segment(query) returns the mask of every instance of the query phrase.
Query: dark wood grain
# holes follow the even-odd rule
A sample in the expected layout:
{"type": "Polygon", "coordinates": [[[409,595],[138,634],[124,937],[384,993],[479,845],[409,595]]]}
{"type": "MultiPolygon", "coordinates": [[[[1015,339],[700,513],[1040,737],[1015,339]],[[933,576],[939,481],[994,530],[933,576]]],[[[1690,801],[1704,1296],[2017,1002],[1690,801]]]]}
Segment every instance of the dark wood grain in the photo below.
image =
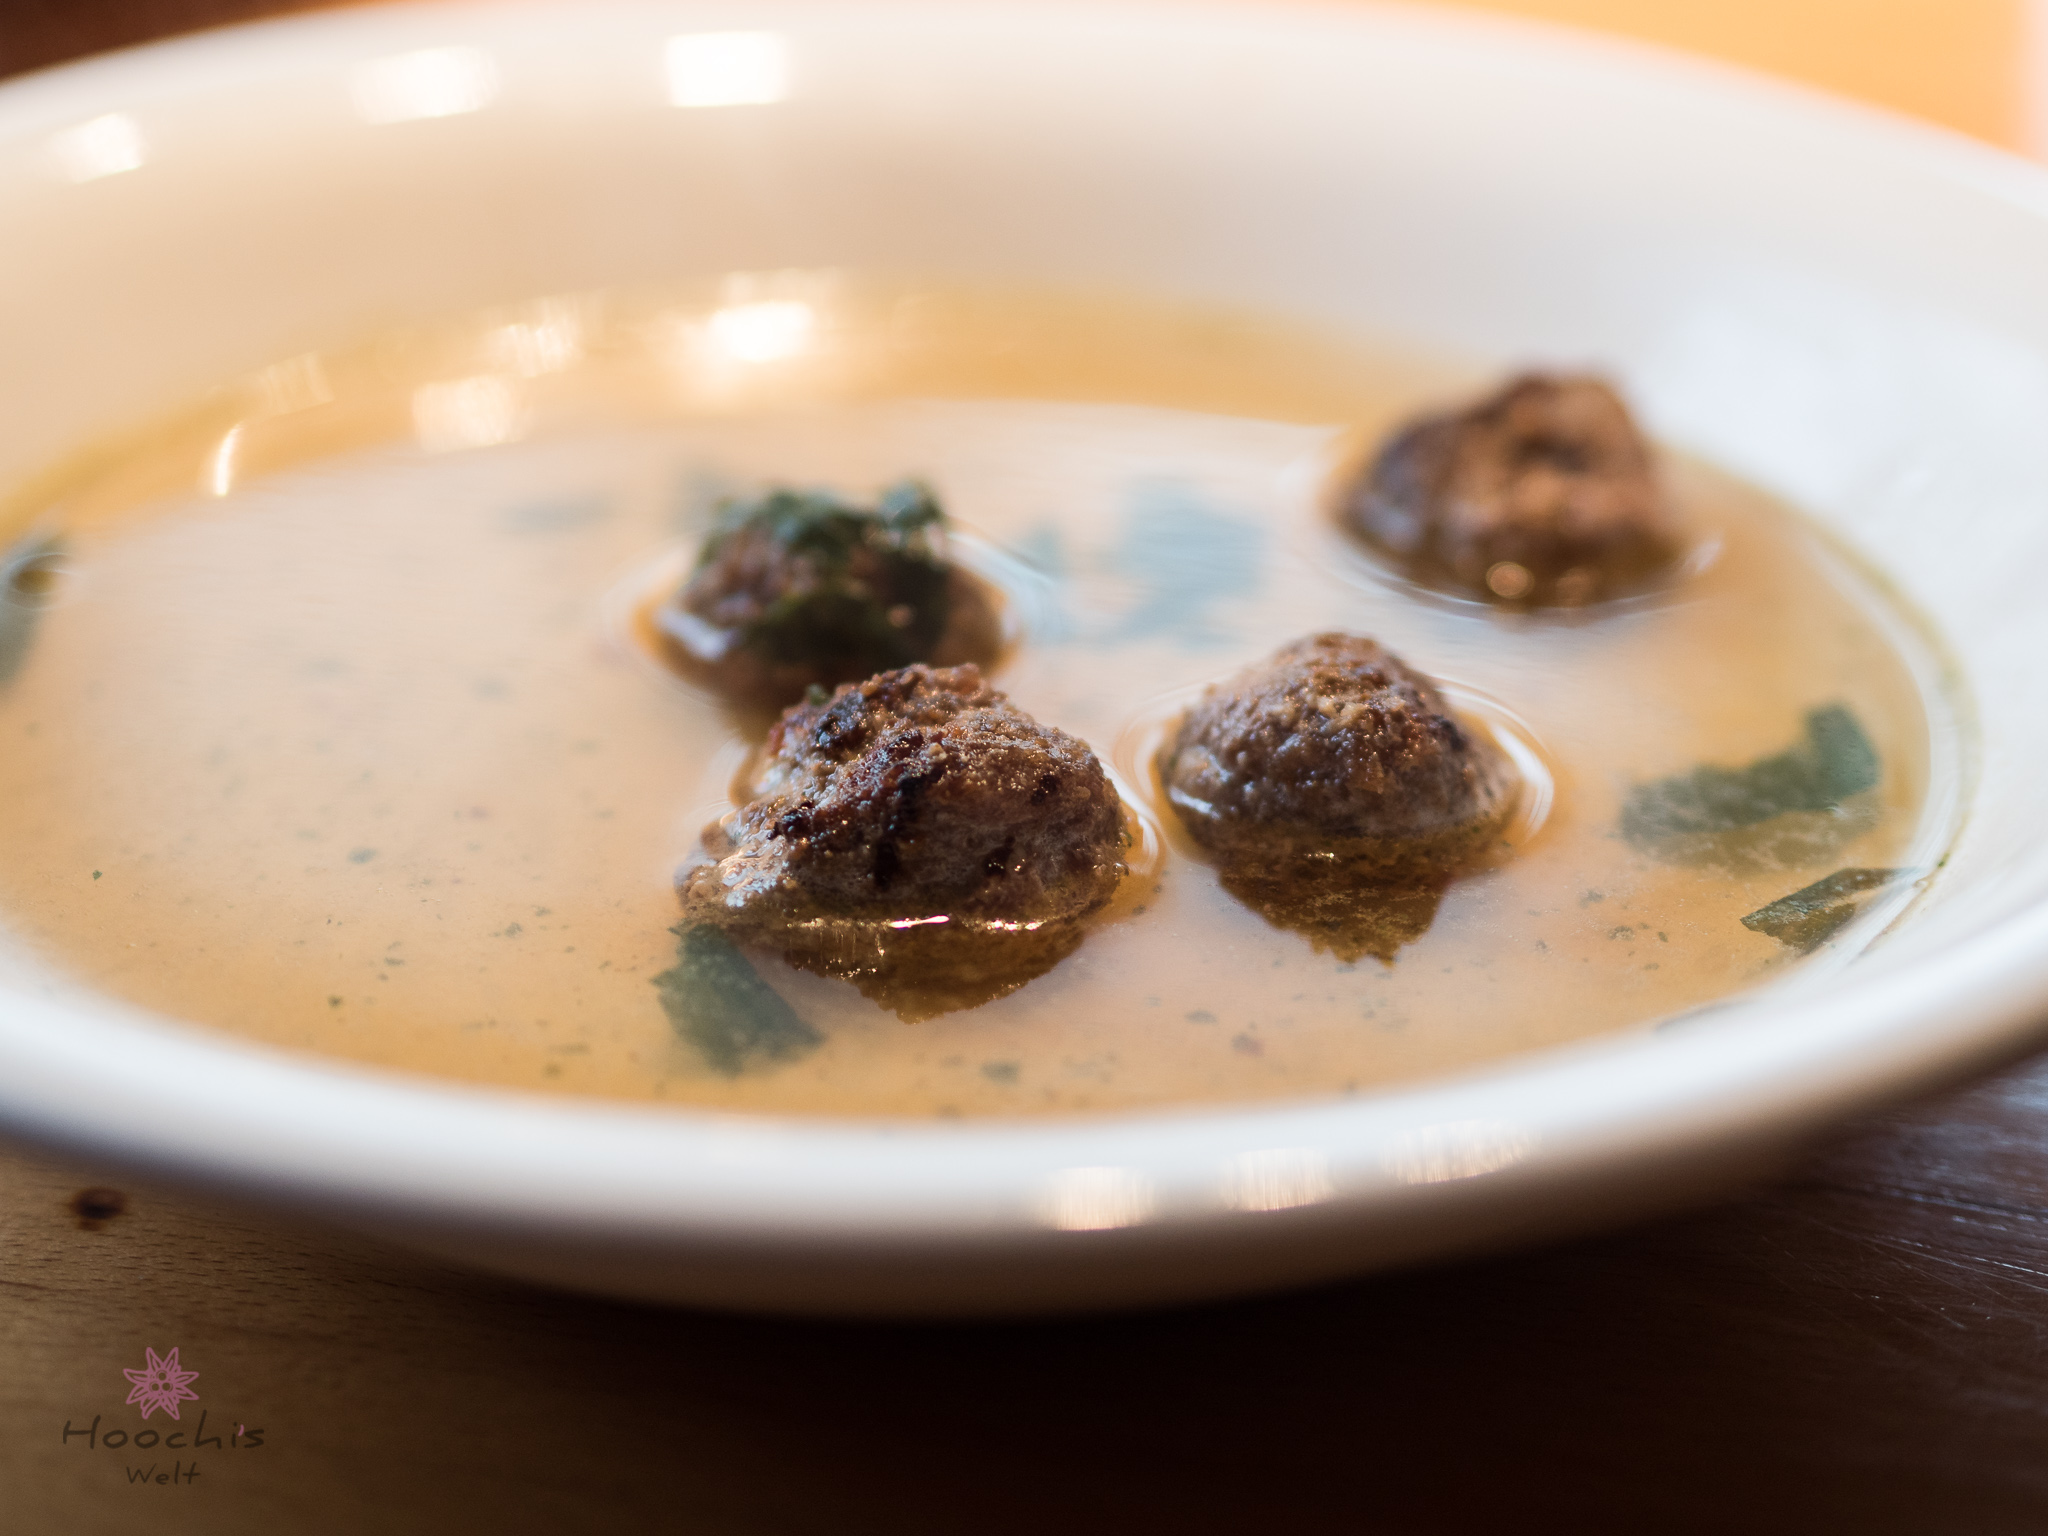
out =
{"type": "Polygon", "coordinates": [[[0,0],[0,75],[18,74],[94,53],[203,28],[292,12],[328,8],[334,0],[0,0]]]}
{"type": "Polygon", "coordinates": [[[17,1531],[127,1531],[144,1496],[162,1532],[619,1530],[936,1532],[1567,1529],[1689,1531],[2035,1532],[2048,1523],[2048,1062],[1963,1093],[1858,1125],[1778,1186],[1717,1210],[1550,1250],[1235,1305],[1082,1322],[952,1327],[790,1324],[635,1308],[527,1290],[333,1234],[295,1229],[125,1185],[110,1173],[19,1156],[0,1164],[0,1456],[17,1531]],[[263,1448],[206,1457],[206,1487],[136,1489],[121,1480],[134,1459],[64,1444],[60,1430],[120,1404],[119,1368],[177,1343],[209,1406],[265,1428],[263,1448]],[[90,1184],[122,1189],[129,1209],[86,1230],[72,1202],[90,1184]]]}
{"type": "MultiPolygon", "coordinates": [[[[1232,1306],[1059,1324],[935,1328],[784,1324],[609,1305],[475,1277],[357,1239],[228,1211],[23,1151],[0,1156],[0,1530],[9,1536],[492,1531],[885,1532],[1699,1531],[2036,1532],[2048,1526],[2048,1059],[1966,1091],[1853,1126],[1777,1187],[1695,1216],[1548,1250],[1232,1306]],[[62,1429],[120,1407],[123,1367],[174,1343],[200,1375],[203,1407],[264,1430],[261,1448],[205,1452],[199,1481],[171,1487],[126,1481],[142,1457],[64,1442],[62,1429]]],[[[295,8],[278,0],[7,0],[0,4],[0,73],[206,23],[295,8]]]]}

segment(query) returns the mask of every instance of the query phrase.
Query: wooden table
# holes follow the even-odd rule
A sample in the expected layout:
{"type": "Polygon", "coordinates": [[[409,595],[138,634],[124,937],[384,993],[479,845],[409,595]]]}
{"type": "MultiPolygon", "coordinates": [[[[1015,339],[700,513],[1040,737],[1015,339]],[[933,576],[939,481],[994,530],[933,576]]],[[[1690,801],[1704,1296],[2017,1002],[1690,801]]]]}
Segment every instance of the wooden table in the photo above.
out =
{"type": "Polygon", "coordinates": [[[1777,1187],[1715,1211],[1536,1253],[1246,1303],[1132,1317],[1005,1326],[858,1326],[767,1322],[606,1304],[479,1278],[353,1238],[301,1230],[126,1186],[129,1210],[85,1231],[70,1203],[105,1172],[21,1156],[0,1158],[0,1530],[14,1536],[115,1533],[606,1532],[778,1533],[1311,1532],[2037,1532],[2048,1524],[2048,1060],[1956,1096],[1858,1125],[1777,1187]],[[120,1371],[176,1344],[212,1417],[262,1430],[263,1446],[206,1450],[198,1482],[132,1485],[125,1469],[183,1459],[62,1440],[98,1413],[135,1429],[120,1371]]]}
{"type": "MultiPolygon", "coordinates": [[[[0,1533],[10,1536],[464,1532],[926,1532],[1690,1531],[2031,1532],[2048,1527],[2048,1057],[1965,1092],[1851,1127],[1778,1186],[1711,1212],[1540,1252],[1249,1303],[1107,1320],[992,1327],[891,1327],[776,1323],[604,1304],[479,1278],[364,1241],[230,1211],[26,1152],[0,1152],[0,1533]],[[200,1378],[175,1431],[228,1437],[205,1450],[109,1448],[63,1429],[139,1427],[120,1372],[175,1344],[200,1378]]],[[[236,12],[284,9],[273,0],[0,3],[0,70],[236,12]]]]}

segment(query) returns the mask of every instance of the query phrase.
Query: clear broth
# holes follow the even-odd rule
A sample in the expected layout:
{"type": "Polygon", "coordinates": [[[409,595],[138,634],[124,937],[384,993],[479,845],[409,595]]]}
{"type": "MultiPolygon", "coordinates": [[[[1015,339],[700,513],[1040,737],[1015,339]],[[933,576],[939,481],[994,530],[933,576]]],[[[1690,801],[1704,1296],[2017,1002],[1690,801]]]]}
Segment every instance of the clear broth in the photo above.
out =
{"type": "MultiPolygon", "coordinates": [[[[101,449],[20,494],[15,520],[59,537],[62,572],[0,687],[0,914],[52,993],[98,992],[289,1049],[508,1087],[797,1115],[1025,1116],[1352,1093],[1687,1013],[1802,963],[1740,917],[1841,867],[1930,868],[1948,835],[1928,790],[1941,753],[1918,640],[1881,591],[1799,517],[1730,478],[1674,458],[1668,468],[1699,541],[1693,575],[1669,594],[1571,615],[1513,615],[1412,590],[1332,527],[1320,499],[1333,466],[1403,416],[1481,380],[1267,322],[1121,300],[942,292],[787,277],[656,299],[560,300],[276,368],[171,423],[101,449]],[[633,618],[686,565],[720,495],[780,481],[866,491],[908,472],[929,479],[964,530],[960,555],[1004,590],[1017,636],[995,679],[1025,710],[1092,743],[1149,826],[1124,896],[1072,959],[1007,999],[909,1026],[836,983],[758,957],[763,975],[825,1039],[805,1056],[724,1076],[678,1038],[651,983],[674,959],[675,878],[760,729],[662,667],[633,618]],[[1513,852],[1452,886],[1430,931],[1388,964],[1342,964],[1232,901],[1166,812],[1149,775],[1150,746],[1190,693],[1299,635],[1328,627],[1376,636],[1537,757],[1513,852]],[[1807,711],[1837,702],[1854,711],[1883,762],[1879,787],[1804,846],[1754,838],[1702,862],[1652,858],[1616,830],[1632,787],[1707,763],[1742,765],[1798,742],[1807,711]]],[[[1849,956],[1912,898],[1903,879],[1823,953],[1849,956]]]]}

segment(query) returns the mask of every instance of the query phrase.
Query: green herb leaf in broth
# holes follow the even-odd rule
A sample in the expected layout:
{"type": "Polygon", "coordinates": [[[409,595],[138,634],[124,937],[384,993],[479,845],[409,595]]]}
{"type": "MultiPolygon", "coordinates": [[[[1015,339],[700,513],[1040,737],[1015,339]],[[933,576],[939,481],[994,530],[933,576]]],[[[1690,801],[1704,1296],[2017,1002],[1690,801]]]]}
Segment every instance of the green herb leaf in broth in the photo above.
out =
{"type": "Polygon", "coordinates": [[[0,556],[0,688],[10,683],[23,666],[34,637],[42,609],[46,607],[58,574],[59,541],[41,536],[23,540],[0,556]]]}
{"type": "Polygon", "coordinates": [[[1115,640],[1166,638],[1191,646],[1213,646],[1229,640],[1228,630],[1215,610],[1222,604],[1251,595],[1261,586],[1265,535],[1258,522],[1215,510],[1193,489],[1169,482],[1149,482],[1136,487],[1118,545],[1109,553],[1108,568],[1131,582],[1136,600],[1106,637],[1115,640]]]}
{"type": "Polygon", "coordinates": [[[760,1063],[791,1059],[814,1049],[824,1038],[766,983],[724,933],[709,925],[689,925],[672,929],[679,941],[674,966],[652,978],[663,1007],[678,1035],[697,1049],[714,1070],[732,1077],[760,1063]]]}
{"type": "Polygon", "coordinates": [[[1741,918],[1742,925],[1805,954],[1815,950],[1861,912],[1865,897],[1909,873],[1900,869],[1846,868],[1836,872],[1741,918]]]}
{"type": "Polygon", "coordinates": [[[1688,773],[1635,787],[1624,806],[1619,828],[1630,845],[1664,862],[1725,867],[1743,873],[1817,863],[1876,825],[1877,807],[1870,794],[1881,778],[1880,757],[1853,713],[1843,704],[1830,704],[1807,712],[1803,742],[1738,769],[1704,764],[1688,773]]]}

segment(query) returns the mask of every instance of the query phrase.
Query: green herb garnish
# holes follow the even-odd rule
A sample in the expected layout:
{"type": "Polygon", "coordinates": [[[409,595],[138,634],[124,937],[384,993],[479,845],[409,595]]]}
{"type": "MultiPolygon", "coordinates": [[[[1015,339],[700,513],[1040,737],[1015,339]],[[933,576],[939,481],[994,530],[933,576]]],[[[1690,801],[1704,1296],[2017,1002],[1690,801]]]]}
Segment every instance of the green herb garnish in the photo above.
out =
{"type": "Polygon", "coordinates": [[[1874,824],[1874,809],[1855,800],[1877,786],[1882,772],[1878,754],[1852,712],[1833,703],[1806,714],[1804,740],[1785,751],[1736,769],[1705,764],[1687,773],[1635,787],[1624,805],[1619,828],[1629,844],[1667,862],[1763,867],[1795,865],[1825,856],[1874,824]]]}
{"type": "Polygon", "coordinates": [[[698,1049],[713,1069],[734,1076],[758,1062],[790,1059],[817,1047],[824,1037],[795,1013],[789,1004],[760,978],[753,966],[722,931],[707,924],[671,929],[679,939],[675,965],[653,978],[663,1007],[678,1035],[698,1049]]]}
{"type": "Polygon", "coordinates": [[[0,555],[0,687],[10,683],[25,661],[41,614],[57,582],[60,547],[56,539],[37,537],[24,540],[0,555]]]}
{"type": "Polygon", "coordinates": [[[1622,815],[1622,831],[1630,842],[1638,845],[1674,835],[1724,831],[1755,824],[1788,812],[1829,810],[1851,796],[1874,787],[1879,779],[1879,758],[1854,716],[1841,705],[1831,705],[1808,712],[1804,743],[1736,770],[1705,764],[1689,773],[1640,786],[1632,792],[1622,815]]]}
{"type": "Polygon", "coordinates": [[[1840,870],[1741,918],[1743,926],[1781,942],[1803,954],[1817,948],[1858,914],[1864,896],[1893,882],[1908,871],[1896,869],[1851,868],[1840,870]]]}

